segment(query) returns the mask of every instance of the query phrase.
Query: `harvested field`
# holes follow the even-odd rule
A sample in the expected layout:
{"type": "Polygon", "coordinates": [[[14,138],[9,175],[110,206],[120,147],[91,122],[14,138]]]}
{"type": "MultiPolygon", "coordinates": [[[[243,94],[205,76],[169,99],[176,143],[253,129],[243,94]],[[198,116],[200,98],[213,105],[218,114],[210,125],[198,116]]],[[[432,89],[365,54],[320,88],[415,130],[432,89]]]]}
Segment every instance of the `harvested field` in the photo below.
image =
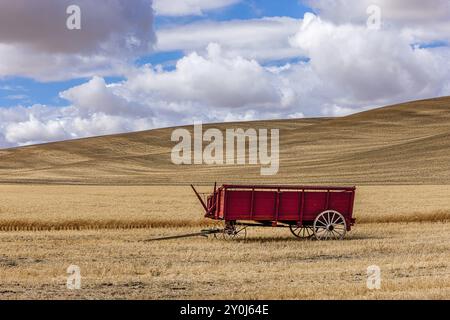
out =
{"type": "Polygon", "coordinates": [[[0,226],[5,230],[23,230],[0,232],[0,298],[71,299],[75,298],[178,299],[184,298],[289,299],[358,298],[367,299],[448,298],[450,294],[450,186],[358,186],[355,214],[359,222],[343,241],[298,241],[285,229],[249,228],[247,240],[231,242],[218,239],[191,238],[156,242],[143,241],[158,236],[196,232],[206,224],[201,217],[201,208],[189,187],[171,186],[158,187],[100,186],[39,186],[1,185],[0,226]],[[374,264],[380,266],[382,273],[382,289],[373,291],[366,289],[366,267],[374,264]],[[82,290],[71,291],[65,287],[67,267],[73,264],[80,266],[82,275],[82,290]],[[34,227],[53,231],[24,231],[34,227]]]}
{"type": "Polygon", "coordinates": [[[342,241],[299,241],[290,236],[288,230],[256,229],[249,230],[249,240],[232,242],[215,239],[192,238],[159,242],[142,242],[150,237],[166,234],[194,232],[197,228],[86,231],[10,232],[0,234],[0,272],[2,281],[0,295],[2,299],[32,298],[46,299],[50,298],[63,299],[83,298],[94,299],[179,299],[183,298],[208,299],[213,298],[224,299],[355,299],[448,299],[450,292],[450,223],[427,222],[417,223],[360,224],[342,241]],[[82,278],[82,289],[73,291],[66,289],[66,268],[72,264],[80,266],[82,278]],[[382,285],[380,290],[368,290],[366,286],[366,267],[374,264],[381,267],[382,285]]]}

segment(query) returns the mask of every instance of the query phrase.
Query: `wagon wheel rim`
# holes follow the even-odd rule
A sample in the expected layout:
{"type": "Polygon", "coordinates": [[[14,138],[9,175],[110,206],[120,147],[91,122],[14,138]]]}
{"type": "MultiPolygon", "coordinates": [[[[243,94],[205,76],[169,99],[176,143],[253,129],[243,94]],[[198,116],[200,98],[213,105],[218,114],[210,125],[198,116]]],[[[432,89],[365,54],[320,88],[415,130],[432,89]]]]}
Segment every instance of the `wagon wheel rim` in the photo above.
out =
{"type": "Polygon", "coordinates": [[[336,211],[332,210],[326,210],[318,215],[314,221],[313,228],[314,234],[317,240],[334,240],[343,239],[346,233],[347,228],[345,219],[342,214],[336,211]]]}
{"type": "Polygon", "coordinates": [[[312,226],[304,226],[290,225],[289,227],[292,234],[296,237],[302,239],[308,239],[314,236],[314,230],[312,226]]]}
{"type": "Polygon", "coordinates": [[[245,226],[241,228],[235,228],[231,229],[225,228],[222,233],[223,238],[226,240],[235,240],[240,239],[245,240],[247,235],[247,227],[245,226]]]}

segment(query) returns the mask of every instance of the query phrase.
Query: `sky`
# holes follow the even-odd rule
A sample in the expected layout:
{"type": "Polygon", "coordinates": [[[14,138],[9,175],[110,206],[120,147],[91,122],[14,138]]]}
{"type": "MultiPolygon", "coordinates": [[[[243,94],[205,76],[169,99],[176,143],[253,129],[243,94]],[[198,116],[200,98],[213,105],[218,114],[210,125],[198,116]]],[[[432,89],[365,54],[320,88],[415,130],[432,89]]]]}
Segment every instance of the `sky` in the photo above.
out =
{"type": "Polygon", "coordinates": [[[189,124],[195,121],[212,122],[290,118],[341,116],[389,104],[425,98],[450,95],[450,1],[446,0],[282,0],[278,1],[260,0],[42,0],[0,0],[0,148],[6,148],[55,141],[189,124]],[[67,21],[73,14],[66,9],[75,4],[80,10],[80,29],[68,29],[67,21]]]}

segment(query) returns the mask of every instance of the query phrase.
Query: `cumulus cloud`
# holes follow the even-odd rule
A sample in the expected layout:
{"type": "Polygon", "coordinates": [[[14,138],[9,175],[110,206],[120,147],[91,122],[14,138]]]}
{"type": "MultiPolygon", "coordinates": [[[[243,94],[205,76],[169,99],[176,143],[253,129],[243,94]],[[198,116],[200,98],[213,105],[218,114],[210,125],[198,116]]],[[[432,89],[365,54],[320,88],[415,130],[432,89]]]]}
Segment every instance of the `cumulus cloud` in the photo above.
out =
{"type": "Polygon", "coordinates": [[[121,0],[104,0],[99,3],[87,0],[48,0],[34,1],[20,0],[14,1],[0,0],[0,70],[0,76],[24,76],[46,81],[53,80],[68,79],[81,76],[91,76],[95,74],[114,74],[120,72],[127,59],[150,52],[155,41],[155,37],[153,29],[153,13],[151,0],[133,0],[133,5],[129,5],[129,1],[121,0]],[[68,5],[78,5],[81,10],[81,30],[69,30],[66,26],[66,20],[69,16],[66,12],[68,5]]]}
{"type": "Polygon", "coordinates": [[[199,52],[203,52],[209,43],[219,43],[226,52],[231,56],[241,56],[261,61],[278,60],[298,57],[298,51],[289,45],[288,39],[296,33],[301,20],[287,17],[265,17],[267,18],[244,20],[237,20],[217,22],[218,21],[203,21],[182,25],[174,26],[163,28],[157,31],[158,41],[157,46],[157,50],[162,51],[168,51],[181,50],[188,53],[194,51],[199,52]]]}
{"type": "Polygon", "coordinates": [[[124,132],[144,130],[154,128],[154,119],[151,117],[141,117],[113,115],[100,112],[96,112],[88,115],[83,115],[77,107],[73,106],[61,108],[55,108],[42,105],[35,105],[28,108],[23,107],[5,108],[0,108],[0,116],[2,120],[0,124],[0,145],[3,147],[8,147],[25,145],[100,135],[112,134],[124,132]]]}
{"type": "Polygon", "coordinates": [[[38,52],[61,53],[92,53],[105,52],[110,53],[114,50],[148,50],[152,33],[152,17],[151,0],[133,0],[133,5],[129,5],[129,1],[117,0],[104,0],[100,2],[95,2],[88,0],[42,0],[38,2],[26,0],[18,0],[12,1],[0,0],[0,41],[5,44],[22,44],[38,52]],[[68,17],[66,10],[71,5],[78,5],[81,10],[81,30],[69,30],[66,26],[66,21],[68,17]]]}
{"type": "Polygon", "coordinates": [[[128,64],[123,60],[117,57],[104,55],[97,55],[85,56],[77,54],[46,53],[33,51],[18,45],[8,45],[0,43],[0,78],[4,77],[19,76],[27,77],[42,81],[56,81],[69,79],[90,77],[94,75],[101,75],[105,76],[119,74],[128,68],[128,64]]]}
{"type": "Polygon", "coordinates": [[[248,60],[238,56],[230,58],[224,56],[220,46],[216,44],[210,44],[204,57],[195,52],[179,60],[174,71],[168,72],[158,72],[150,68],[144,68],[143,72],[128,81],[127,86],[135,91],[149,92],[152,97],[166,101],[186,103],[192,103],[201,102],[204,106],[225,107],[231,108],[272,104],[278,101],[278,93],[271,82],[270,73],[254,60],[248,60]]]}
{"type": "Polygon", "coordinates": [[[308,12],[305,17],[299,32],[291,39],[291,43],[296,46],[309,57],[311,66],[323,84],[325,92],[336,101],[350,105],[358,105],[372,103],[378,104],[405,99],[411,99],[436,95],[443,82],[448,81],[449,64],[444,60],[448,53],[448,49],[440,52],[430,49],[423,49],[412,47],[407,38],[390,30],[370,30],[364,26],[348,24],[337,25],[322,19],[308,12]]]}
{"type": "Polygon", "coordinates": [[[242,0],[154,0],[154,8],[157,15],[166,16],[175,16],[198,15],[203,15],[207,11],[221,8],[229,6],[237,3],[242,0]]]}
{"type": "Polygon", "coordinates": [[[143,115],[147,117],[151,115],[152,113],[151,109],[144,105],[136,101],[132,103],[123,97],[114,93],[110,88],[114,87],[114,85],[107,85],[103,78],[95,76],[89,82],[60,93],[60,97],[70,101],[76,107],[79,114],[83,116],[87,116],[98,113],[125,117],[130,116],[138,116],[143,115]]]}
{"type": "Polygon", "coordinates": [[[378,6],[381,10],[382,17],[390,23],[396,23],[404,25],[413,23],[422,25],[427,24],[434,24],[439,21],[448,21],[450,14],[450,4],[448,0],[430,0],[426,1],[418,0],[322,0],[306,0],[305,3],[317,10],[319,14],[322,18],[333,22],[342,23],[365,23],[367,19],[367,8],[372,5],[378,6]]]}
{"type": "Polygon", "coordinates": [[[305,2],[317,11],[322,19],[339,24],[366,24],[369,15],[368,10],[369,6],[379,6],[382,23],[385,27],[393,28],[409,36],[411,41],[421,42],[422,41],[426,42],[438,38],[441,40],[450,40],[450,2],[447,0],[430,0],[428,1],[416,0],[312,0],[306,0],[305,2]]]}

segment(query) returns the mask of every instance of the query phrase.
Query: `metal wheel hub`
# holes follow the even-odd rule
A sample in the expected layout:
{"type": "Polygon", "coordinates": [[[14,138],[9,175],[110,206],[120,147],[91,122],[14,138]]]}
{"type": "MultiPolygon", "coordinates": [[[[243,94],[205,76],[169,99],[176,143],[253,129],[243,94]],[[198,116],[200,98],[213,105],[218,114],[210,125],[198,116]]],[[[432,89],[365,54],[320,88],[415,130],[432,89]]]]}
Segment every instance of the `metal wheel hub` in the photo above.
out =
{"type": "Polygon", "coordinates": [[[225,240],[240,239],[246,239],[246,235],[247,233],[246,229],[247,227],[245,226],[241,227],[237,226],[235,222],[228,221],[225,223],[225,227],[223,230],[222,235],[225,240]]]}
{"type": "Polygon", "coordinates": [[[314,235],[317,240],[324,240],[343,239],[346,233],[347,228],[347,224],[345,219],[343,215],[336,211],[332,210],[326,210],[318,215],[314,221],[313,227],[314,235]]]}

